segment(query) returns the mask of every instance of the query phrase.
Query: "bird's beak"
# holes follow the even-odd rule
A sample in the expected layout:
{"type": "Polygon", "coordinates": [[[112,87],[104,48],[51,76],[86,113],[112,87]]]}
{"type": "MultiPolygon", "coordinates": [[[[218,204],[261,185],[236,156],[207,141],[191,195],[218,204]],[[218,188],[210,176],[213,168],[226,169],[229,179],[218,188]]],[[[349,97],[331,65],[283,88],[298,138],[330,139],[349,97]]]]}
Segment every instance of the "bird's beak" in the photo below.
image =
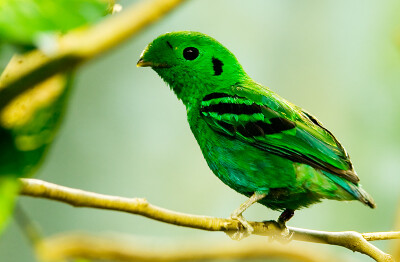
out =
{"type": "Polygon", "coordinates": [[[150,61],[146,61],[142,58],[141,57],[137,63],[137,67],[144,67],[161,68],[170,68],[171,66],[165,63],[155,63],[150,61]]]}
{"type": "Polygon", "coordinates": [[[146,61],[142,58],[141,57],[137,63],[137,67],[152,67],[153,65],[153,63],[148,61],[146,61]]]}

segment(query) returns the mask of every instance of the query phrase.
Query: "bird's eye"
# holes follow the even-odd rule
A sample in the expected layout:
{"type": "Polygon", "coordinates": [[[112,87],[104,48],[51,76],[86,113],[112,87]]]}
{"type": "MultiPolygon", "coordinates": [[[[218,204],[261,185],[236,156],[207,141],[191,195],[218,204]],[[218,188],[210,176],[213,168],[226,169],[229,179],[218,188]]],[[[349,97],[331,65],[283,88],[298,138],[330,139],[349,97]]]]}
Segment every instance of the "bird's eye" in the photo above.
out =
{"type": "Polygon", "coordinates": [[[192,60],[196,59],[199,55],[199,50],[196,48],[192,47],[188,47],[183,50],[183,57],[187,60],[192,60]]]}

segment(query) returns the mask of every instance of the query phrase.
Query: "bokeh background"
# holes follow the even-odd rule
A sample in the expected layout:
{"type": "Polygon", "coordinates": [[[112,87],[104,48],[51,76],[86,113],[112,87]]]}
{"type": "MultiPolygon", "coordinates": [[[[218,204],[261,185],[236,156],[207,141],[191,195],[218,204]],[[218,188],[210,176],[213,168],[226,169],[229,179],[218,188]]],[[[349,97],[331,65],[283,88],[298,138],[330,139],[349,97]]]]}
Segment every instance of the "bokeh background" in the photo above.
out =
{"type": "MultiPolygon", "coordinates": [[[[116,49],[84,65],[77,70],[74,90],[65,121],[45,163],[38,173],[40,179],[71,187],[107,194],[129,197],[145,197],[150,203],[181,212],[220,217],[226,217],[246,199],[226,186],[215,177],[207,166],[186,122],[185,108],[157,75],[148,68],[137,68],[136,63],[143,48],[157,36],[168,31],[189,30],[200,31],[216,38],[232,51],[252,78],[269,87],[290,101],[308,110],[336,135],[350,154],[363,186],[376,200],[379,208],[372,210],[357,202],[326,201],[307,209],[298,211],[288,225],[305,228],[323,230],[351,230],[366,232],[393,230],[400,197],[400,37],[400,2],[396,0],[328,0],[324,1],[302,0],[255,0],[251,1],[229,0],[192,0],[116,49]]],[[[22,197],[20,203],[41,227],[47,236],[68,231],[117,232],[145,239],[146,243],[178,243],[184,241],[226,241],[227,237],[221,232],[214,233],[173,226],[133,215],[102,210],[74,208],[58,202],[22,197]]],[[[16,224],[12,223],[0,240],[0,262],[35,261],[32,249],[16,224]]],[[[338,247],[310,244],[315,248],[335,255],[343,261],[371,261],[368,257],[338,247]]],[[[246,219],[259,221],[277,218],[279,214],[258,204],[245,212],[246,219]]],[[[375,243],[390,253],[392,241],[375,243]]],[[[120,1],[124,8],[134,1],[120,1]]]]}

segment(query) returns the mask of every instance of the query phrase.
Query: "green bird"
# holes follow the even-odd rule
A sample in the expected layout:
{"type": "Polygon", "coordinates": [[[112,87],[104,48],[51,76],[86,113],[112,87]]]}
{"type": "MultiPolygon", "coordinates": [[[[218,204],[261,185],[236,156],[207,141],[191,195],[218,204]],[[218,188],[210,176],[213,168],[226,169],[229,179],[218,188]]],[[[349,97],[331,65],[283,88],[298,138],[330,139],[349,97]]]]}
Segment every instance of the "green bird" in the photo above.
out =
{"type": "Polygon", "coordinates": [[[151,67],[170,87],[185,106],[190,127],[210,168],[219,179],[234,190],[250,198],[231,214],[231,218],[240,221],[250,235],[253,230],[250,224],[241,215],[248,207],[257,202],[273,210],[283,211],[277,222],[283,229],[288,220],[294,215],[294,211],[311,205],[324,199],[345,200],[357,200],[372,208],[376,207],[374,201],[362,188],[349,156],[336,138],[313,116],[303,109],[285,100],[269,89],[251,79],[231,52],[216,40],[202,33],[185,31],[167,33],[158,37],[145,48],[137,64],[138,67],[151,67]]]}

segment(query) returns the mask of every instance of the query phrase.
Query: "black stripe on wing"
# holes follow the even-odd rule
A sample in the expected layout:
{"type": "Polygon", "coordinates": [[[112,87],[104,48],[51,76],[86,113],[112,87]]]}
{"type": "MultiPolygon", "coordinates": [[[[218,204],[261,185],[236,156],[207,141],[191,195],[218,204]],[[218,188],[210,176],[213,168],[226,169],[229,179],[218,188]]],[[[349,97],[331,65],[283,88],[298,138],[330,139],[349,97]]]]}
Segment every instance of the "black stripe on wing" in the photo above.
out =
{"type": "Polygon", "coordinates": [[[233,103],[221,102],[219,103],[210,105],[202,108],[201,112],[215,112],[221,115],[224,114],[237,114],[235,115],[245,114],[250,115],[258,113],[262,113],[262,110],[260,105],[254,104],[249,105],[245,104],[239,104],[233,103]]]}
{"type": "Polygon", "coordinates": [[[296,126],[294,122],[282,118],[276,117],[278,118],[271,118],[270,121],[272,123],[268,123],[261,121],[249,122],[244,125],[234,125],[220,120],[215,122],[229,132],[232,133],[238,132],[240,134],[245,137],[255,137],[269,135],[282,132],[286,130],[290,130],[296,126]]]}
{"type": "Polygon", "coordinates": [[[233,135],[237,132],[245,137],[254,137],[268,135],[277,133],[294,128],[296,125],[294,122],[278,116],[271,117],[271,115],[265,115],[266,112],[274,113],[271,109],[264,105],[261,105],[254,103],[249,104],[248,100],[242,97],[234,96],[222,93],[213,93],[204,97],[203,102],[220,98],[232,98],[230,99],[224,99],[206,106],[203,106],[200,111],[204,115],[208,115],[210,112],[218,115],[230,114],[231,115],[237,115],[237,119],[239,119],[241,115],[249,115],[260,114],[265,116],[269,123],[259,119],[251,121],[250,120],[235,124],[222,120],[214,119],[217,124],[229,133],[233,135]]]}
{"type": "Polygon", "coordinates": [[[226,97],[235,97],[225,93],[211,93],[207,95],[203,98],[203,101],[208,101],[214,99],[226,97]]]}

